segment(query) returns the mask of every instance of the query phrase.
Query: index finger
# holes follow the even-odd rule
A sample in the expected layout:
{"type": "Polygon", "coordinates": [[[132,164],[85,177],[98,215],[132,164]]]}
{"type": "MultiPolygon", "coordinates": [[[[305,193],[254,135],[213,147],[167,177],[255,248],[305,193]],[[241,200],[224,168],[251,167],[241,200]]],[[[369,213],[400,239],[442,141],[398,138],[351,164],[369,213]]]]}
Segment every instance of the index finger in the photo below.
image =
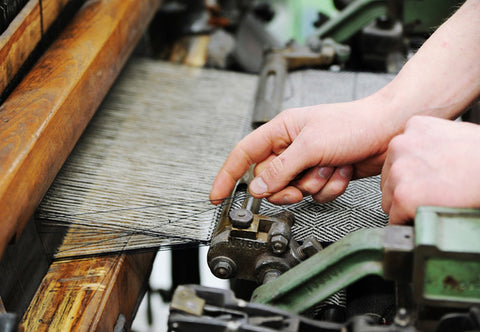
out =
{"type": "Polygon", "coordinates": [[[273,154],[278,154],[291,144],[291,139],[284,126],[279,124],[278,117],[255,130],[240,141],[234,148],[219,171],[213,183],[210,195],[210,199],[213,204],[218,204],[230,195],[236,183],[245,173],[251,165],[263,161],[273,154]]]}

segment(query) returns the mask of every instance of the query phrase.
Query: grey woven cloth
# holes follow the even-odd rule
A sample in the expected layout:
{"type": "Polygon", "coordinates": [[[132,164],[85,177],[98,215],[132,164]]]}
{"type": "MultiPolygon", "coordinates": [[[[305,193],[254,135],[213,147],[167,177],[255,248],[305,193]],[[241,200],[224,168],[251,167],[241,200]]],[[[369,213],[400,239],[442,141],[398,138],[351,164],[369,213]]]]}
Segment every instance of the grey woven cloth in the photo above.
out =
{"type": "Polygon", "coordinates": [[[248,127],[257,78],[253,75],[186,67],[143,58],[134,58],[129,63],[101,106],[44,198],[37,212],[37,218],[42,221],[42,230],[53,232],[63,228],[70,229],[63,243],[55,257],[64,257],[129,250],[182,245],[192,242],[208,243],[214,228],[215,208],[208,199],[208,194],[216,174],[229,152],[244,133],[244,128],[248,127]]]}

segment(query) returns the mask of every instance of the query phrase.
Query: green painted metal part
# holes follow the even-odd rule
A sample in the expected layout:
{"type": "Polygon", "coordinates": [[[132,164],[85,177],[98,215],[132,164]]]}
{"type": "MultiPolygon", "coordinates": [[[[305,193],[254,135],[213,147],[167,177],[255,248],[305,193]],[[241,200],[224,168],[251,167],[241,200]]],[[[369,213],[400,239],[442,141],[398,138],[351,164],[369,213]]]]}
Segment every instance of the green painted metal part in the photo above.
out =
{"type": "Polygon", "coordinates": [[[317,36],[322,39],[325,38],[331,38],[340,43],[344,42],[350,38],[356,33],[373,21],[378,18],[387,15],[387,0],[355,0],[336,16],[328,21],[319,28],[317,32],[317,36]]]}
{"type": "Polygon", "coordinates": [[[403,20],[409,33],[420,34],[430,34],[450,16],[465,0],[421,0],[423,1],[415,0],[404,0],[403,11],[403,20]]]}
{"type": "MultiPolygon", "coordinates": [[[[351,37],[376,19],[384,16],[388,16],[388,5],[394,0],[355,0],[336,16],[320,27],[317,33],[318,37],[323,38],[331,38],[340,43],[347,41],[351,37]]],[[[464,2],[464,0],[444,0],[440,1],[436,0],[403,0],[403,13],[398,13],[402,20],[408,33],[419,34],[430,34],[464,2]]]]}
{"type": "Polygon", "coordinates": [[[350,234],[340,241],[333,244],[285,273],[275,280],[259,287],[254,292],[251,301],[266,304],[295,313],[301,313],[346,286],[368,275],[383,275],[384,229],[363,229],[350,234]]]}
{"type": "Polygon", "coordinates": [[[414,289],[417,302],[428,306],[470,307],[472,303],[480,303],[480,209],[458,209],[423,207],[418,210],[415,223],[415,244],[414,289]]]}
{"type": "Polygon", "coordinates": [[[425,269],[424,290],[424,294],[427,298],[437,300],[462,301],[469,302],[470,300],[474,303],[480,301],[480,265],[478,262],[466,261],[460,261],[453,259],[443,258],[431,258],[426,263],[425,269]]]}
{"type": "Polygon", "coordinates": [[[295,313],[302,313],[339,290],[368,275],[379,275],[391,280],[413,281],[415,296],[415,302],[422,306],[439,307],[468,308],[473,304],[480,304],[480,209],[454,209],[433,207],[420,207],[417,212],[414,231],[409,226],[390,226],[379,229],[365,229],[354,232],[288,271],[275,280],[257,288],[252,297],[252,302],[266,304],[295,313]]]}

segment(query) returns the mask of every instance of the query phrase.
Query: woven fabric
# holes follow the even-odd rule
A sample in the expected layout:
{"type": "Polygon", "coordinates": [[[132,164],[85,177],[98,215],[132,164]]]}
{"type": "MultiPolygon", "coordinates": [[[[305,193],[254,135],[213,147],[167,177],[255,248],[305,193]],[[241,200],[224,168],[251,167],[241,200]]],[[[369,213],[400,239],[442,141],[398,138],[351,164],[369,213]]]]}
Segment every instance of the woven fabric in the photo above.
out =
{"type": "Polygon", "coordinates": [[[183,245],[190,242],[208,242],[214,227],[214,216],[216,209],[208,199],[208,194],[216,174],[229,152],[244,133],[244,128],[248,127],[257,78],[253,75],[185,67],[136,57],[129,63],[93,119],[47,193],[37,212],[37,218],[42,221],[42,229],[46,232],[54,232],[66,226],[69,230],[56,256],[67,257],[126,250],[183,245]]]}

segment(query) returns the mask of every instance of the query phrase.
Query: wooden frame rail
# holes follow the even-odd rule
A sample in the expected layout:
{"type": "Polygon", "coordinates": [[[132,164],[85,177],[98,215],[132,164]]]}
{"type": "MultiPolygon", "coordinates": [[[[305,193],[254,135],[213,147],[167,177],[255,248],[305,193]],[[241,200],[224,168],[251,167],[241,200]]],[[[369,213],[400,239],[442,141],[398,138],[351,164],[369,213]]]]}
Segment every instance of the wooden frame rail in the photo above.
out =
{"type": "Polygon", "coordinates": [[[31,53],[39,43],[43,36],[43,34],[52,24],[69,1],[67,0],[29,0],[26,4],[4,32],[0,36],[0,93],[4,90],[19,70],[31,53]]]}
{"type": "Polygon", "coordinates": [[[65,30],[40,59],[34,67],[0,107],[0,258],[6,246],[23,227],[31,216],[80,136],[160,5],[161,0],[113,0],[107,1],[91,0],[86,2],[65,30]]]}

